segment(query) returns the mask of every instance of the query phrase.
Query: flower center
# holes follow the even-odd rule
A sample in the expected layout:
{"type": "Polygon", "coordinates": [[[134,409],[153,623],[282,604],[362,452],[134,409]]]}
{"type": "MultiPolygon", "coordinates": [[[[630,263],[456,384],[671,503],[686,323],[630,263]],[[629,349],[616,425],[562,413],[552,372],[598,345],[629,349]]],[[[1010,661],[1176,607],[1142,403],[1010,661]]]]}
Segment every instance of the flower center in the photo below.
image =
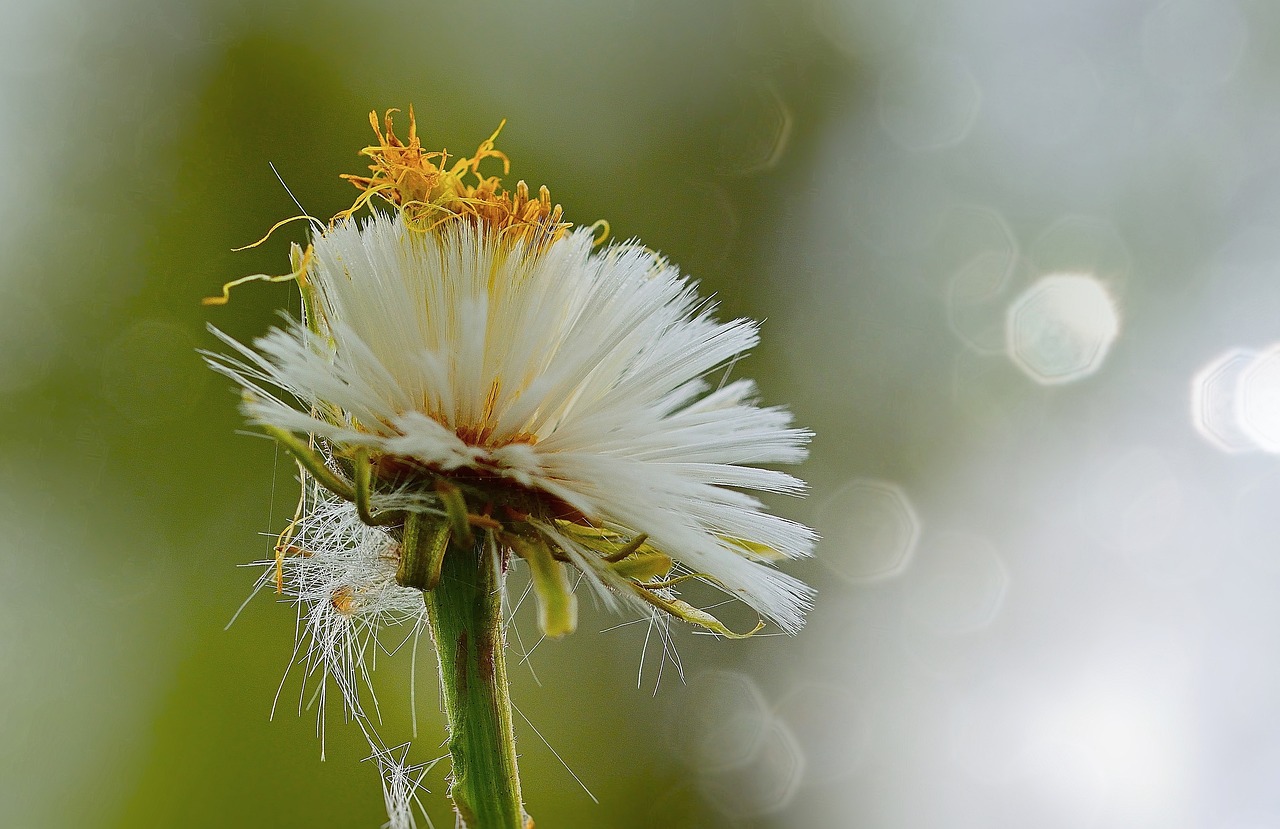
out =
{"type": "Polygon", "coordinates": [[[459,438],[469,445],[489,449],[494,449],[513,444],[535,445],[539,439],[536,434],[521,432],[497,442],[493,442],[493,425],[483,425],[457,426],[455,432],[459,438]]]}

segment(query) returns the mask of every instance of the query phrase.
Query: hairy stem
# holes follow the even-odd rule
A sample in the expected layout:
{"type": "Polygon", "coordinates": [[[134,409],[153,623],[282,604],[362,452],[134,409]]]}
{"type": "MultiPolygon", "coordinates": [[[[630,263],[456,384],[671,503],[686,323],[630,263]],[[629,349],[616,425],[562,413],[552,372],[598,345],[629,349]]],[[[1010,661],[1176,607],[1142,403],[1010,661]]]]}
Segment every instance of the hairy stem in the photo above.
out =
{"type": "Polygon", "coordinates": [[[504,649],[501,603],[502,574],[498,553],[487,533],[476,533],[473,545],[451,544],[444,558],[438,584],[424,593],[430,628],[437,653],[449,732],[448,746],[453,764],[450,793],[461,820],[468,829],[524,829],[525,824],[518,775],[504,649]]]}

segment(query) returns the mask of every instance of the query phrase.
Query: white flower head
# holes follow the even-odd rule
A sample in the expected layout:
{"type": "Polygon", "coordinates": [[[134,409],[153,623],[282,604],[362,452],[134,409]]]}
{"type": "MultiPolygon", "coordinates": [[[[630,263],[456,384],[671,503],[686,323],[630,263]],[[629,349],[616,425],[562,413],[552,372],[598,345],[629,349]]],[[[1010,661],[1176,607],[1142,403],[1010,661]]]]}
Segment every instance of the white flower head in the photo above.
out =
{"type": "Polygon", "coordinates": [[[492,549],[528,562],[547,634],[571,631],[577,616],[567,568],[576,568],[608,601],[621,596],[728,635],[718,620],[676,598],[672,588],[691,577],[717,585],[790,633],[801,628],[812,593],[802,582],[772,568],[772,562],[811,554],[815,536],[808,528],[765,511],[753,492],[800,494],[802,481],[765,465],[802,461],[810,432],[793,427],[787,411],[757,404],[753,383],[742,380],[714,387],[712,381],[757,343],[757,325],[750,320],[717,321],[713,303],[699,297],[692,282],[658,255],[633,242],[600,248],[590,229],[567,226],[544,188],[534,200],[522,182],[513,195],[476,171],[482,158],[498,156],[490,141],[446,171],[439,154],[422,153],[412,126],[407,146],[393,136],[388,118],[387,135],[369,150],[374,176],[352,180],[365,191],[357,207],[376,193],[396,207],[359,222],[348,213],[317,234],[306,250],[295,249],[293,274],[304,295],[304,318],[272,331],[249,347],[222,336],[236,356],[211,356],[210,363],[245,387],[244,413],[291,448],[322,484],[354,503],[365,521],[384,524],[406,551],[396,575],[401,584],[428,588],[448,545],[481,534],[492,549]],[[409,532],[404,515],[432,516],[430,533],[409,532]]]}

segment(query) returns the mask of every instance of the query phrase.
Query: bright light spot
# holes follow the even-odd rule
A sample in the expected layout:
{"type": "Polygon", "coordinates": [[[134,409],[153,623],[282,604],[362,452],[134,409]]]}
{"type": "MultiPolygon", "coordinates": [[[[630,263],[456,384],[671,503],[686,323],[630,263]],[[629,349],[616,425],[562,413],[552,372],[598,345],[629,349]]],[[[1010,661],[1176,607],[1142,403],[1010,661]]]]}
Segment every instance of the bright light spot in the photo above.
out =
{"type": "Polygon", "coordinates": [[[806,766],[805,755],[791,730],[782,721],[774,719],[771,723],[759,750],[745,763],[730,769],[701,774],[699,778],[700,787],[705,797],[715,806],[728,816],[739,819],[772,814],[787,806],[800,788],[806,766]]]}
{"type": "Polygon", "coordinates": [[[1011,304],[1006,319],[1006,347],[1009,356],[1020,369],[1035,381],[1046,385],[1072,382],[1091,375],[1098,370],[1119,333],[1120,321],[1117,308],[1108,290],[1097,278],[1087,274],[1054,274],[1040,279],[1011,304]]]}
{"type": "Polygon", "coordinates": [[[951,54],[918,51],[908,60],[888,70],[882,77],[877,101],[880,124],[893,140],[907,150],[933,150],[953,145],[962,141],[971,131],[981,105],[982,95],[978,82],[963,60],[951,54]]]}
{"type": "Polygon", "coordinates": [[[763,695],[754,681],[744,674],[726,671],[708,671],[691,680],[688,687],[688,697],[675,722],[675,735],[683,744],[693,769],[714,771],[734,768],[751,762],[767,739],[773,718],[763,695]]]}
{"type": "Polygon", "coordinates": [[[920,529],[919,520],[905,493],[897,485],[877,480],[857,479],[848,483],[828,498],[818,509],[815,522],[822,537],[820,558],[833,572],[851,582],[863,582],[889,578],[902,572],[910,561],[919,538],[920,529]]]}
{"type": "MultiPolygon", "coordinates": [[[[1035,682],[1008,677],[975,688],[957,713],[953,759],[970,777],[986,784],[1006,786],[1019,797],[1017,804],[1007,804],[1026,817],[1051,819],[1054,826],[1083,826],[1104,812],[1120,825],[1159,826],[1182,812],[1189,752],[1183,722],[1175,702],[1177,692],[1161,687],[1133,687],[1129,680],[1110,678],[1102,672],[1076,669],[1062,683],[1035,682]]],[[[1026,825],[1047,825],[1041,820],[1027,820],[1026,825]]]]}
{"type": "MultiPolygon", "coordinates": [[[[1169,702],[1169,695],[1156,688],[1138,689],[1093,676],[1077,685],[1037,701],[1038,710],[1030,734],[1035,754],[1043,757],[1067,747],[1087,761],[1093,772],[1091,776],[1044,777],[1037,781],[1039,789],[1058,789],[1064,802],[1109,800],[1109,812],[1139,820],[1172,818],[1180,813],[1179,804],[1188,756],[1184,736],[1169,702]],[[1093,791],[1081,791],[1072,784],[1089,783],[1093,791]]],[[[1042,769],[1052,773],[1052,767],[1042,769]]]]}
{"type": "Polygon", "coordinates": [[[1205,90],[1222,85],[1235,75],[1248,39],[1248,24],[1238,7],[1229,0],[1170,0],[1149,13],[1143,27],[1143,57],[1147,70],[1155,77],[1175,88],[1185,90],[1205,90]]]}
{"type": "Polygon", "coordinates": [[[939,634],[961,634],[981,629],[993,621],[1001,608],[1009,585],[1009,575],[1002,560],[992,545],[984,539],[964,533],[947,533],[923,546],[908,575],[906,605],[908,612],[926,630],[939,634]]]}
{"type": "Polygon", "coordinates": [[[1192,379],[1191,394],[1193,424],[1202,437],[1224,452],[1235,453],[1254,451],[1258,447],[1242,427],[1237,407],[1239,386],[1242,374],[1254,361],[1257,356],[1255,351],[1244,349],[1232,349],[1219,356],[1201,369],[1192,379]]]}
{"type": "Polygon", "coordinates": [[[852,775],[863,760],[869,741],[871,724],[858,699],[848,690],[832,684],[805,682],[794,688],[778,706],[777,715],[790,727],[806,757],[806,781],[815,784],[824,784],[852,775]]]}
{"type": "Polygon", "coordinates": [[[1236,410],[1239,418],[1239,426],[1243,433],[1260,448],[1271,453],[1280,453],[1280,343],[1260,353],[1240,374],[1237,386],[1236,410]]]}

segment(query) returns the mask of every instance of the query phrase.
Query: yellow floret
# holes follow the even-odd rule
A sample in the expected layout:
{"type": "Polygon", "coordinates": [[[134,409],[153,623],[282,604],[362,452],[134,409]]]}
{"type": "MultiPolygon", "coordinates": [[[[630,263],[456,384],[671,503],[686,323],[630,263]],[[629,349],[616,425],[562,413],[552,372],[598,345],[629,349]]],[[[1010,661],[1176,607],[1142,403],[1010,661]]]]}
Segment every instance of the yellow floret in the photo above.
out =
{"type": "Polygon", "coordinates": [[[387,109],[381,128],[375,111],[369,115],[378,142],[361,150],[361,154],[371,159],[370,176],[342,175],[362,192],[350,209],[339,213],[335,220],[349,217],[377,195],[402,210],[409,226],[425,232],[451,220],[463,219],[485,227],[511,243],[524,242],[528,251],[539,250],[562,236],[571,224],[564,221],[562,207],[552,204],[550,194],[544,185],[533,198],[525,181],[519,181],[513,191],[504,189],[500,176],[485,176],[478,171],[482,161],[492,158],[502,161],[504,175],[510,171],[510,160],[494,146],[505,121],[477,149],[473,156],[459,158],[449,167],[446,151],[424,151],[416,129],[416,117],[410,108],[407,144],[393,132],[393,114],[399,110],[387,109]]]}

